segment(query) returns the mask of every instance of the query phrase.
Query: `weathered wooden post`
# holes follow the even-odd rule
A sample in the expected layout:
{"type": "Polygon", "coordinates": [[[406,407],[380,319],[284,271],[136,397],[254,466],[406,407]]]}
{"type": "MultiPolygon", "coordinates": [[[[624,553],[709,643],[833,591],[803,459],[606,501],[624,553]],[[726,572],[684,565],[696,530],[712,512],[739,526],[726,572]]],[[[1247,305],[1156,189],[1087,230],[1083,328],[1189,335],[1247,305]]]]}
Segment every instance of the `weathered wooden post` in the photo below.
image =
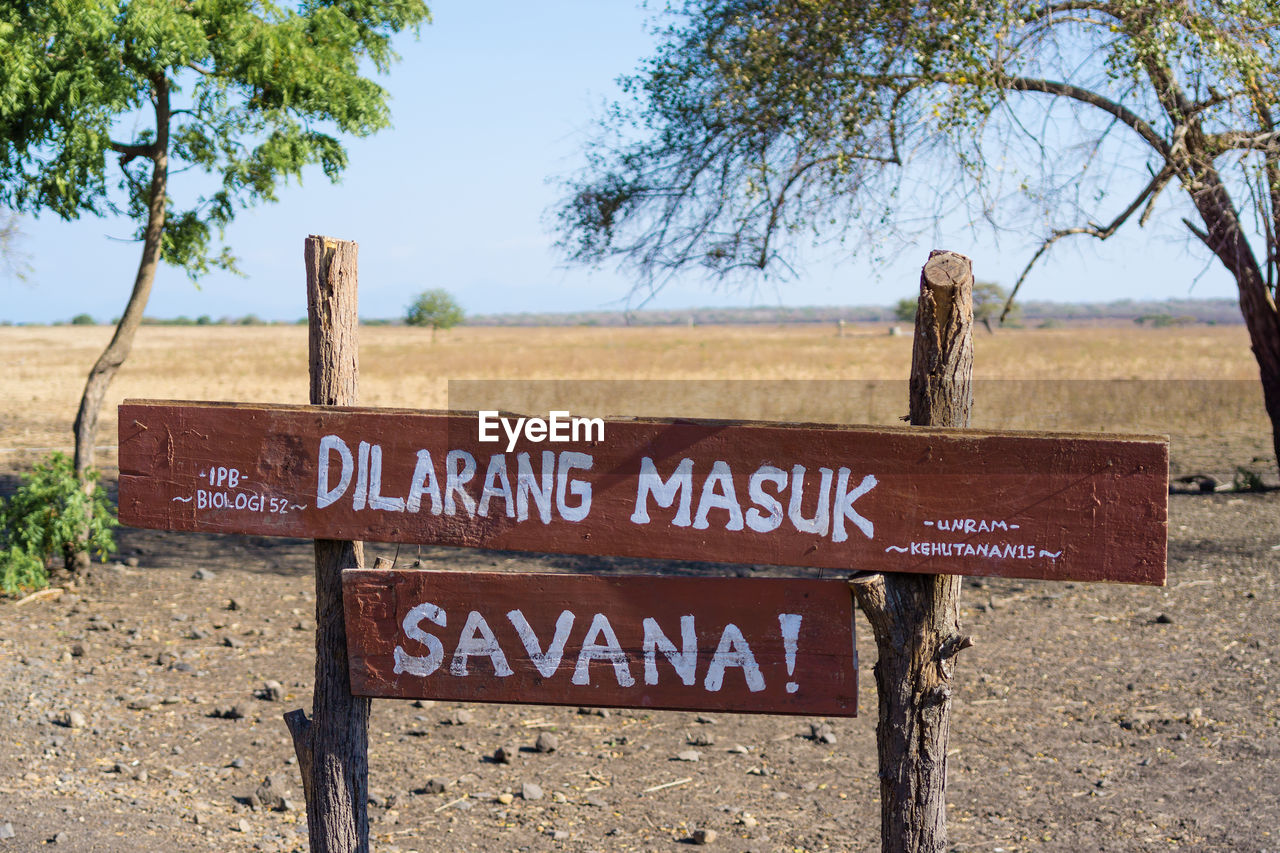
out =
{"type": "MultiPolygon", "coordinates": [[[[887,573],[871,575],[853,582],[856,599],[872,627],[879,655],[874,671],[879,698],[877,736],[882,818],[882,850],[886,853],[931,853],[947,849],[945,789],[954,655],[972,643],[959,629],[960,575],[887,573]]],[[[935,250],[922,270],[910,381],[910,423],[917,426],[968,427],[972,405],[972,271],[969,259],[956,253],[935,250]]]]}
{"type": "MultiPolygon", "coordinates": [[[[303,780],[311,853],[366,853],[369,848],[367,808],[367,733],[370,699],[351,695],[348,674],[348,658],[342,595],[342,570],[364,565],[362,542],[316,539],[315,543],[316,639],[315,685],[311,720],[301,708],[284,715],[294,743],[303,780]]],[[[351,406],[357,403],[358,366],[357,243],[310,235],[304,249],[308,296],[310,399],[314,406],[351,406]]]]}
{"type": "Polygon", "coordinates": [[[971,642],[959,629],[960,574],[1160,584],[1165,582],[1169,442],[1163,436],[1049,435],[946,429],[968,425],[972,399],[972,273],[967,257],[933,252],[922,273],[911,382],[911,422],[923,429],[587,418],[587,435],[556,438],[560,453],[539,448],[559,412],[526,433],[514,462],[494,433],[499,412],[463,413],[341,408],[357,399],[356,245],[312,237],[307,245],[313,407],[128,400],[119,408],[121,522],[156,529],[316,538],[317,652],[313,717],[298,709],[286,715],[303,775],[312,853],[367,853],[367,724],[370,697],[830,715],[855,715],[857,692],[851,597],[845,580],[561,576],[362,570],[362,540],[558,553],[870,570],[850,581],[877,641],[878,738],[884,851],[939,853],[946,848],[945,785],[953,658],[971,642]],[[800,516],[806,471],[822,470],[827,495],[813,520],[800,516]],[[752,483],[775,483],[779,498],[751,489],[751,505],[740,504],[732,472],[752,483]],[[450,459],[461,460],[471,474],[455,476],[450,459]],[[466,620],[445,617],[448,609],[470,611],[466,620]]]}

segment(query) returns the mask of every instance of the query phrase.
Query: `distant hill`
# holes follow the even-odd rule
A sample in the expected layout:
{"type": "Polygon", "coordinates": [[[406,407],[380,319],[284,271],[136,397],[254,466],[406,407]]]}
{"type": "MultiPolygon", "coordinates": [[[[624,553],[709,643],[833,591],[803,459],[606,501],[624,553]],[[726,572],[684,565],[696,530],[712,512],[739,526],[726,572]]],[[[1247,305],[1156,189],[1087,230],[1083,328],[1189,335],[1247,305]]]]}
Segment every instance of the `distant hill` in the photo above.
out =
{"type": "MultiPolygon", "coordinates": [[[[663,326],[700,325],[806,323],[834,323],[842,319],[848,322],[896,322],[894,308],[887,306],[826,307],[795,307],[705,308],[676,310],[594,311],[555,313],[510,313],[467,316],[465,324],[475,326],[663,326]]],[[[1231,299],[1181,299],[1146,301],[1125,299],[1106,303],[1062,303],[1042,301],[1019,302],[1022,324],[1061,321],[1126,320],[1161,325],[1196,323],[1215,324],[1241,324],[1242,319],[1238,303],[1231,299]]]]}
{"type": "MultiPolygon", "coordinates": [[[[482,314],[465,317],[464,325],[493,327],[634,326],[742,325],[763,324],[861,322],[899,322],[892,306],[761,307],[741,308],[704,308],[673,310],[600,311],[482,314]]],[[[1145,302],[1127,299],[1104,303],[1062,303],[1042,301],[1018,302],[1019,320],[1023,326],[1059,322],[1131,321],[1157,326],[1199,324],[1237,325],[1243,323],[1238,303],[1232,299],[1176,299],[1145,302]]],[[[251,314],[240,317],[159,318],[144,317],[143,325],[281,325],[280,321],[265,321],[251,314]]],[[[361,318],[365,325],[402,325],[403,319],[361,318]]],[[[76,325],[93,325],[95,318],[83,313],[69,321],[76,325]]],[[[0,318],[0,326],[12,324],[0,318]]],[[[305,317],[295,322],[306,325],[305,317]]]]}

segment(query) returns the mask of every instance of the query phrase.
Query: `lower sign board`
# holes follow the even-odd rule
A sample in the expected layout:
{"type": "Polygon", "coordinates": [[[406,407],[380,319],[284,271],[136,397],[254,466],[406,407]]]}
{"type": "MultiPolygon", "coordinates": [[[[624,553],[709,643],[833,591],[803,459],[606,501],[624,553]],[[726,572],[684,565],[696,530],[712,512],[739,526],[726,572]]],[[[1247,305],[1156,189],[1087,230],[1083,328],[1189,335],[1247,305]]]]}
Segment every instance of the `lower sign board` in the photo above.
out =
{"type": "Polygon", "coordinates": [[[357,408],[129,402],[120,407],[120,521],[133,526],[174,530],[447,545],[497,549],[852,570],[937,573],[1163,584],[1167,526],[1168,439],[1146,436],[1007,433],[975,430],[604,419],[586,435],[501,436],[483,414],[357,408]]]}
{"type": "Polygon", "coordinates": [[[352,694],[369,697],[837,716],[856,716],[857,668],[851,591],[843,580],[491,573],[420,570],[349,569],[343,572],[343,596],[352,694]]]}

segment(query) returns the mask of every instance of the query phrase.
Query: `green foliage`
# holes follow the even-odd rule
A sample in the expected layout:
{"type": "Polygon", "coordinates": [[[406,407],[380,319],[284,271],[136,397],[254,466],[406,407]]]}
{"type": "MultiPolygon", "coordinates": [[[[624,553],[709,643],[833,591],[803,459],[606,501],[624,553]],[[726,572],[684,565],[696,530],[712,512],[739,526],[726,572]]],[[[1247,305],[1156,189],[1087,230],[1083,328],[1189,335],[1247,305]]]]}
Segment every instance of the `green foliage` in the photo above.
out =
{"type": "Polygon", "coordinates": [[[95,321],[92,316],[86,313],[81,313],[72,317],[71,322],[70,320],[71,325],[96,325],[95,321]]]}
{"type": "Polygon", "coordinates": [[[39,557],[28,552],[19,546],[11,546],[0,550],[0,589],[5,595],[14,596],[28,590],[38,590],[48,585],[48,571],[45,562],[39,557]]]}
{"type": "Polygon", "coordinates": [[[914,297],[904,297],[897,302],[894,307],[894,315],[897,320],[908,323],[914,323],[918,307],[918,298],[914,297]]]}
{"type": "MultiPolygon", "coordinates": [[[[80,551],[95,552],[102,560],[115,549],[112,531],[117,523],[104,489],[94,488],[92,495],[87,494],[76,477],[71,458],[56,452],[36,464],[30,473],[24,475],[20,486],[8,502],[0,501],[0,588],[10,596],[25,588],[40,588],[47,583],[47,568],[51,559],[68,559],[80,551]]],[[[97,471],[88,474],[91,485],[97,478],[97,471]]]]}
{"type": "MultiPolygon", "coordinates": [[[[1280,3],[1270,0],[1181,3],[1123,0],[1048,3],[1032,0],[681,0],[654,24],[659,48],[623,82],[626,98],[606,113],[582,174],[567,181],[558,217],[562,248],[577,262],[629,264],[641,274],[641,287],[657,288],[679,271],[700,269],[719,282],[758,274],[794,276],[790,261],[814,245],[881,258],[894,245],[917,245],[946,213],[967,214],[973,226],[1026,232],[1026,222],[1045,222],[1045,246],[1076,233],[1105,239],[1128,220],[1145,222],[1152,212],[1182,233],[1181,217],[1154,203],[1164,189],[1223,186],[1246,206],[1256,256],[1267,259],[1266,282],[1280,281],[1273,215],[1280,198],[1280,149],[1274,125],[1280,105],[1280,3]]],[[[1206,223],[1200,233],[1214,233],[1220,223],[1206,223]]]]}
{"type": "MultiPolygon", "coordinates": [[[[999,320],[1009,297],[1008,292],[998,284],[980,281],[974,283],[973,292],[973,306],[975,322],[982,323],[989,325],[999,320]]],[[[1020,315],[1020,306],[1014,304],[1011,308],[1009,313],[1004,319],[1005,323],[1017,322],[1020,315]]]]}
{"type": "Polygon", "coordinates": [[[124,213],[138,222],[141,240],[154,190],[165,190],[165,176],[192,169],[212,179],[192,182],[208,191],[180,199],[164,192],[165,220],[161,244],[163,260],[197,277],[215,268],[233,269],[234,257],[216,244],[238,210],[256,202],[275,200],[278,186],[315,163],[334,181],[348,162],[338,135],[366,136],[389,124],[388,94],[362,72],[367,68],[384,74],[396,58],[390,38],[428,19],[423,0],[360,0],[293,3],[177,2],[166,0],[32,0],[0,3],[0,204],[21,212],[50,211],[63,218],[124,213]]]}
{"type": "Polygon", "coordinates": [[[405,319],[406,324],[413,326],[431,327],[433,331],[452,328],[462,322],[465,316],[463,310],[447,290],[440,288],[436,288],[422,292],[407,309],[405,319]]]}

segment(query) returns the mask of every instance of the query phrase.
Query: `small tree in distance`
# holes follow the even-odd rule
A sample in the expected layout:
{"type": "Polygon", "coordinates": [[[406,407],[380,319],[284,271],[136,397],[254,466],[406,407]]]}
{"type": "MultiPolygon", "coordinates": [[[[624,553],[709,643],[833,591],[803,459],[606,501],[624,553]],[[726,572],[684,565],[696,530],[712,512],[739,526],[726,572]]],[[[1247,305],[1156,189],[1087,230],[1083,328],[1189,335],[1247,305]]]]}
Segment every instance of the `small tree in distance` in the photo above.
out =
{"type": "Polygon", "coordinates": [[[1020,319],[1020,306],[1016,304],[1009,304],[1009,293],[1001,286],[991,282],[975,282],[973,289],[973,307],[975,321],[983,324],[989,333],[993,331],[992,325],[993,321],[1002,324],[1011,321],[1015,323],[1020,319]]]}
{"type": "Polygon", "coordinates": [[[897,302],[894,307],[895,318],[901,322],[914,323],[918,304],[918,299],[914,297],[904,297],[897,302]]]}
{"type": "Polygon", "coordinates": [[[461,323],[465,316],[464,312],[450,293],[442,288],[434,288],[421,293],[407,309],[405,320],[406,324],[412,326],[430,326],[434,343],[437,330],[447,330],[461,323]]]}
{"type": "MultiPolygon", "coordinates": [[[[993,331],[992,322],[1002,323],[1011,318],[1016,321],[1020,312],[1020,305],[1010,305],[1007,317],[1000,316],[1008,303],[1009,293],[998,284],[990,282],[976,282],[973,287],[973,308],[975,321],[983,324],[989,333],[993,331]]],[[[918,301],[916,297],[905,297],[894,304],[894,314],[897,320],[907,323],[914,323],[916,315],[918,301]]]]}

